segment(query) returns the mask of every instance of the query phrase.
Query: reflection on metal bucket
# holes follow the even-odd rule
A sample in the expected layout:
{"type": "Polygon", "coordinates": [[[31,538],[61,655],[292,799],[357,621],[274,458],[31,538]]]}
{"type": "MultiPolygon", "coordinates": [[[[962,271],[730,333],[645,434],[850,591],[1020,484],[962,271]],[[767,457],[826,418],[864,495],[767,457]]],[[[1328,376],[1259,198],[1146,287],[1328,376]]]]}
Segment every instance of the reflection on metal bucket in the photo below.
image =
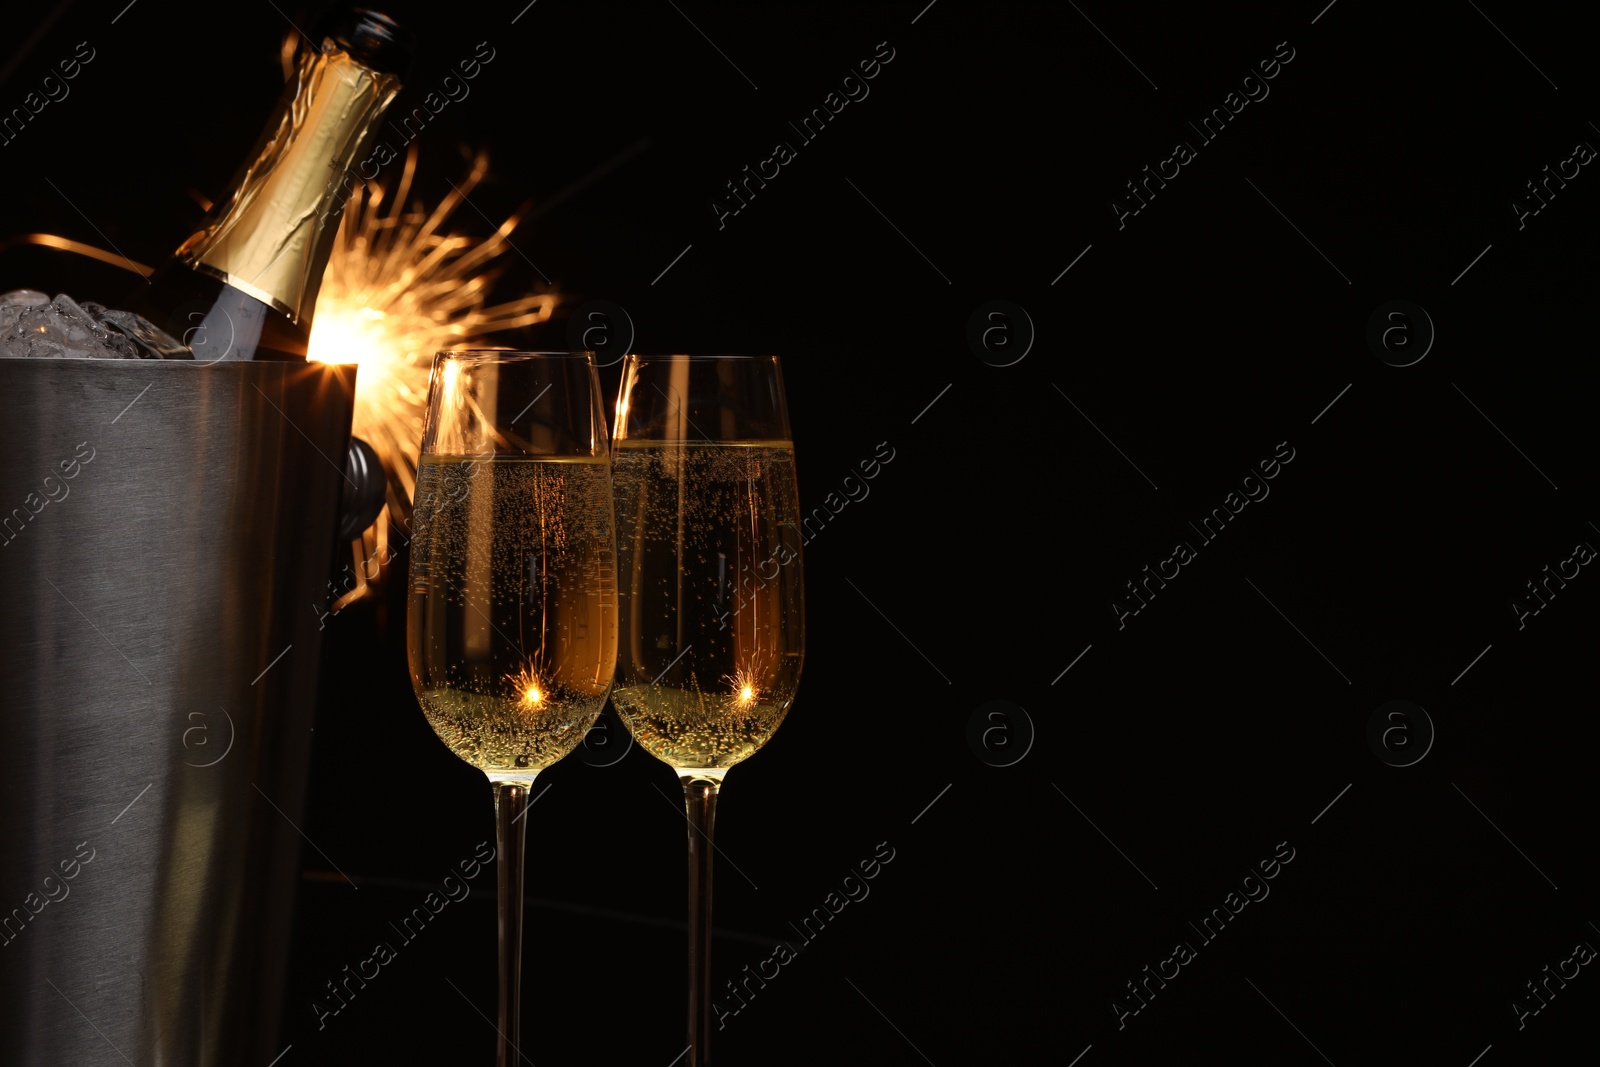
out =
{"type": "Polygon", "coordinates": [[[182,361],[0,360],[0,866],[0,1047],[16,1065],[110,1062],[168,1065],[269,1064],[275,1055],[320,648],[319,617],[339,519],[356,368],[279,363],[196,364],[182,361]]]}

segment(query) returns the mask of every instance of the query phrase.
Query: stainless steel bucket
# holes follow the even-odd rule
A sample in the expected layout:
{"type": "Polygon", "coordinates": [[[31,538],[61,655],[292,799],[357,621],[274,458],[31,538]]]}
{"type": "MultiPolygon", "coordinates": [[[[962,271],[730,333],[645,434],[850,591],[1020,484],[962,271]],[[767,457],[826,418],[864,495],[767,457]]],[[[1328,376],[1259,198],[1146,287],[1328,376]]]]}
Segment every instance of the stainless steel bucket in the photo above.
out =
{"type": "Polygon", "coordinates": [[[293,899],[327,579],[344,486],[356,368],[298,364],[107,360],[0,359],[0,1064],[258,1065],[273,1061],[293,899]]]}

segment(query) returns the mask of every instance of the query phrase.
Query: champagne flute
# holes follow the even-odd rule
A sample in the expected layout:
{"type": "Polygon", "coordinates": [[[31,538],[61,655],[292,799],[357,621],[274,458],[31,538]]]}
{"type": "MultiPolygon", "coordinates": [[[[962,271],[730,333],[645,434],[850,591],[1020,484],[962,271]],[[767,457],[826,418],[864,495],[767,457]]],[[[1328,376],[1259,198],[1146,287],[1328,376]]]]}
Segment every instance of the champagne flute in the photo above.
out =
{"type": "Polygon", "coordinates": [[[523,864],[528,793],[536,773],[572,752],[598,717],[612,685],[617,645],[614,524],[607,430],[595,367],[590,355],[465,350],[440,352],[433,365],[415,494],[408,621],[408,662],[417,698],[434,731],[456,755],[484,772],[492,785],[497,817],[499,928],[498,1067],[518,1063],[523,864]]]}
{"type": "Polygon", "coordinates": [[[685,793],[689,862],[688,1067],[705,1067],[709,1060],[713,823],[718,792],[727,769],[750,756],[771,738],[793,703],[803,660],[802,532],[792,446],[778,357],[627,356],[617,410],[613,462],[618,534],[619,677],[612,701],[640,747],[676,770],[685,793]]]}

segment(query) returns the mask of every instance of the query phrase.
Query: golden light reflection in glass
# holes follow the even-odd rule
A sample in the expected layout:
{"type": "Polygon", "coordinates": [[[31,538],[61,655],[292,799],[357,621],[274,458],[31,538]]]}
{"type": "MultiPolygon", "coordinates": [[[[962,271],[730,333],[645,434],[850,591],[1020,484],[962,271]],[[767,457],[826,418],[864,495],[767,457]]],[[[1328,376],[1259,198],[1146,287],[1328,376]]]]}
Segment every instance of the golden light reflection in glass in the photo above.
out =
{"type": "Polygon", "coordinates": [[[760,693],[758,682],[757,670],[754,663],[736,668],[734,675],[724,680],[730,681],[734,703],[742,709],[754,705],[760,693]]]}
{"type": "Polygon", "coordinates": [[[519,707],[532,712],[544,710],[544,705],[550,690],[549,686],[542,676],[536,664],[531,661],[507,676],[513,691],[519,694],[519,707]]]}

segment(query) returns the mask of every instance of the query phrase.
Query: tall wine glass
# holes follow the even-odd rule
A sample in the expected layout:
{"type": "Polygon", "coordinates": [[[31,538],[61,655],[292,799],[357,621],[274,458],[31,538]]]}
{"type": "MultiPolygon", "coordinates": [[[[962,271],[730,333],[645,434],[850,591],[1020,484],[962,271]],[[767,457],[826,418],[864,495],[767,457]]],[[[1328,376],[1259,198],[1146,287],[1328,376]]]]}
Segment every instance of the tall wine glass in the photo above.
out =
{"type": "Polygon", "coordinates": [[[497,817],[499,924],[499,1066],[518,1063],[523,862],[528,792],[537,773],[572,752],[601,712],[613,680],[617,643],[614,525],[607,428],[591,356],[479,350],[439,352],[433,367],[415,494],[408,621],[409,664],[416,695],[432,728],[457,756],[485,772],[493,788],[497,817]]]}
{"type": "Polygon", "coordinates": [[[619,672],[613,702],[639,746],[675,770],[685,791],[689,854],[688,1064],[703,1067],[709,1062],[713,825],[717,795],[727,770],[753,754],[772,737],[794,700],[803,661],[802,529],[791,439],[778,357],[627,356],[617,410],[613,463],[619,550],[619,672]]]}

